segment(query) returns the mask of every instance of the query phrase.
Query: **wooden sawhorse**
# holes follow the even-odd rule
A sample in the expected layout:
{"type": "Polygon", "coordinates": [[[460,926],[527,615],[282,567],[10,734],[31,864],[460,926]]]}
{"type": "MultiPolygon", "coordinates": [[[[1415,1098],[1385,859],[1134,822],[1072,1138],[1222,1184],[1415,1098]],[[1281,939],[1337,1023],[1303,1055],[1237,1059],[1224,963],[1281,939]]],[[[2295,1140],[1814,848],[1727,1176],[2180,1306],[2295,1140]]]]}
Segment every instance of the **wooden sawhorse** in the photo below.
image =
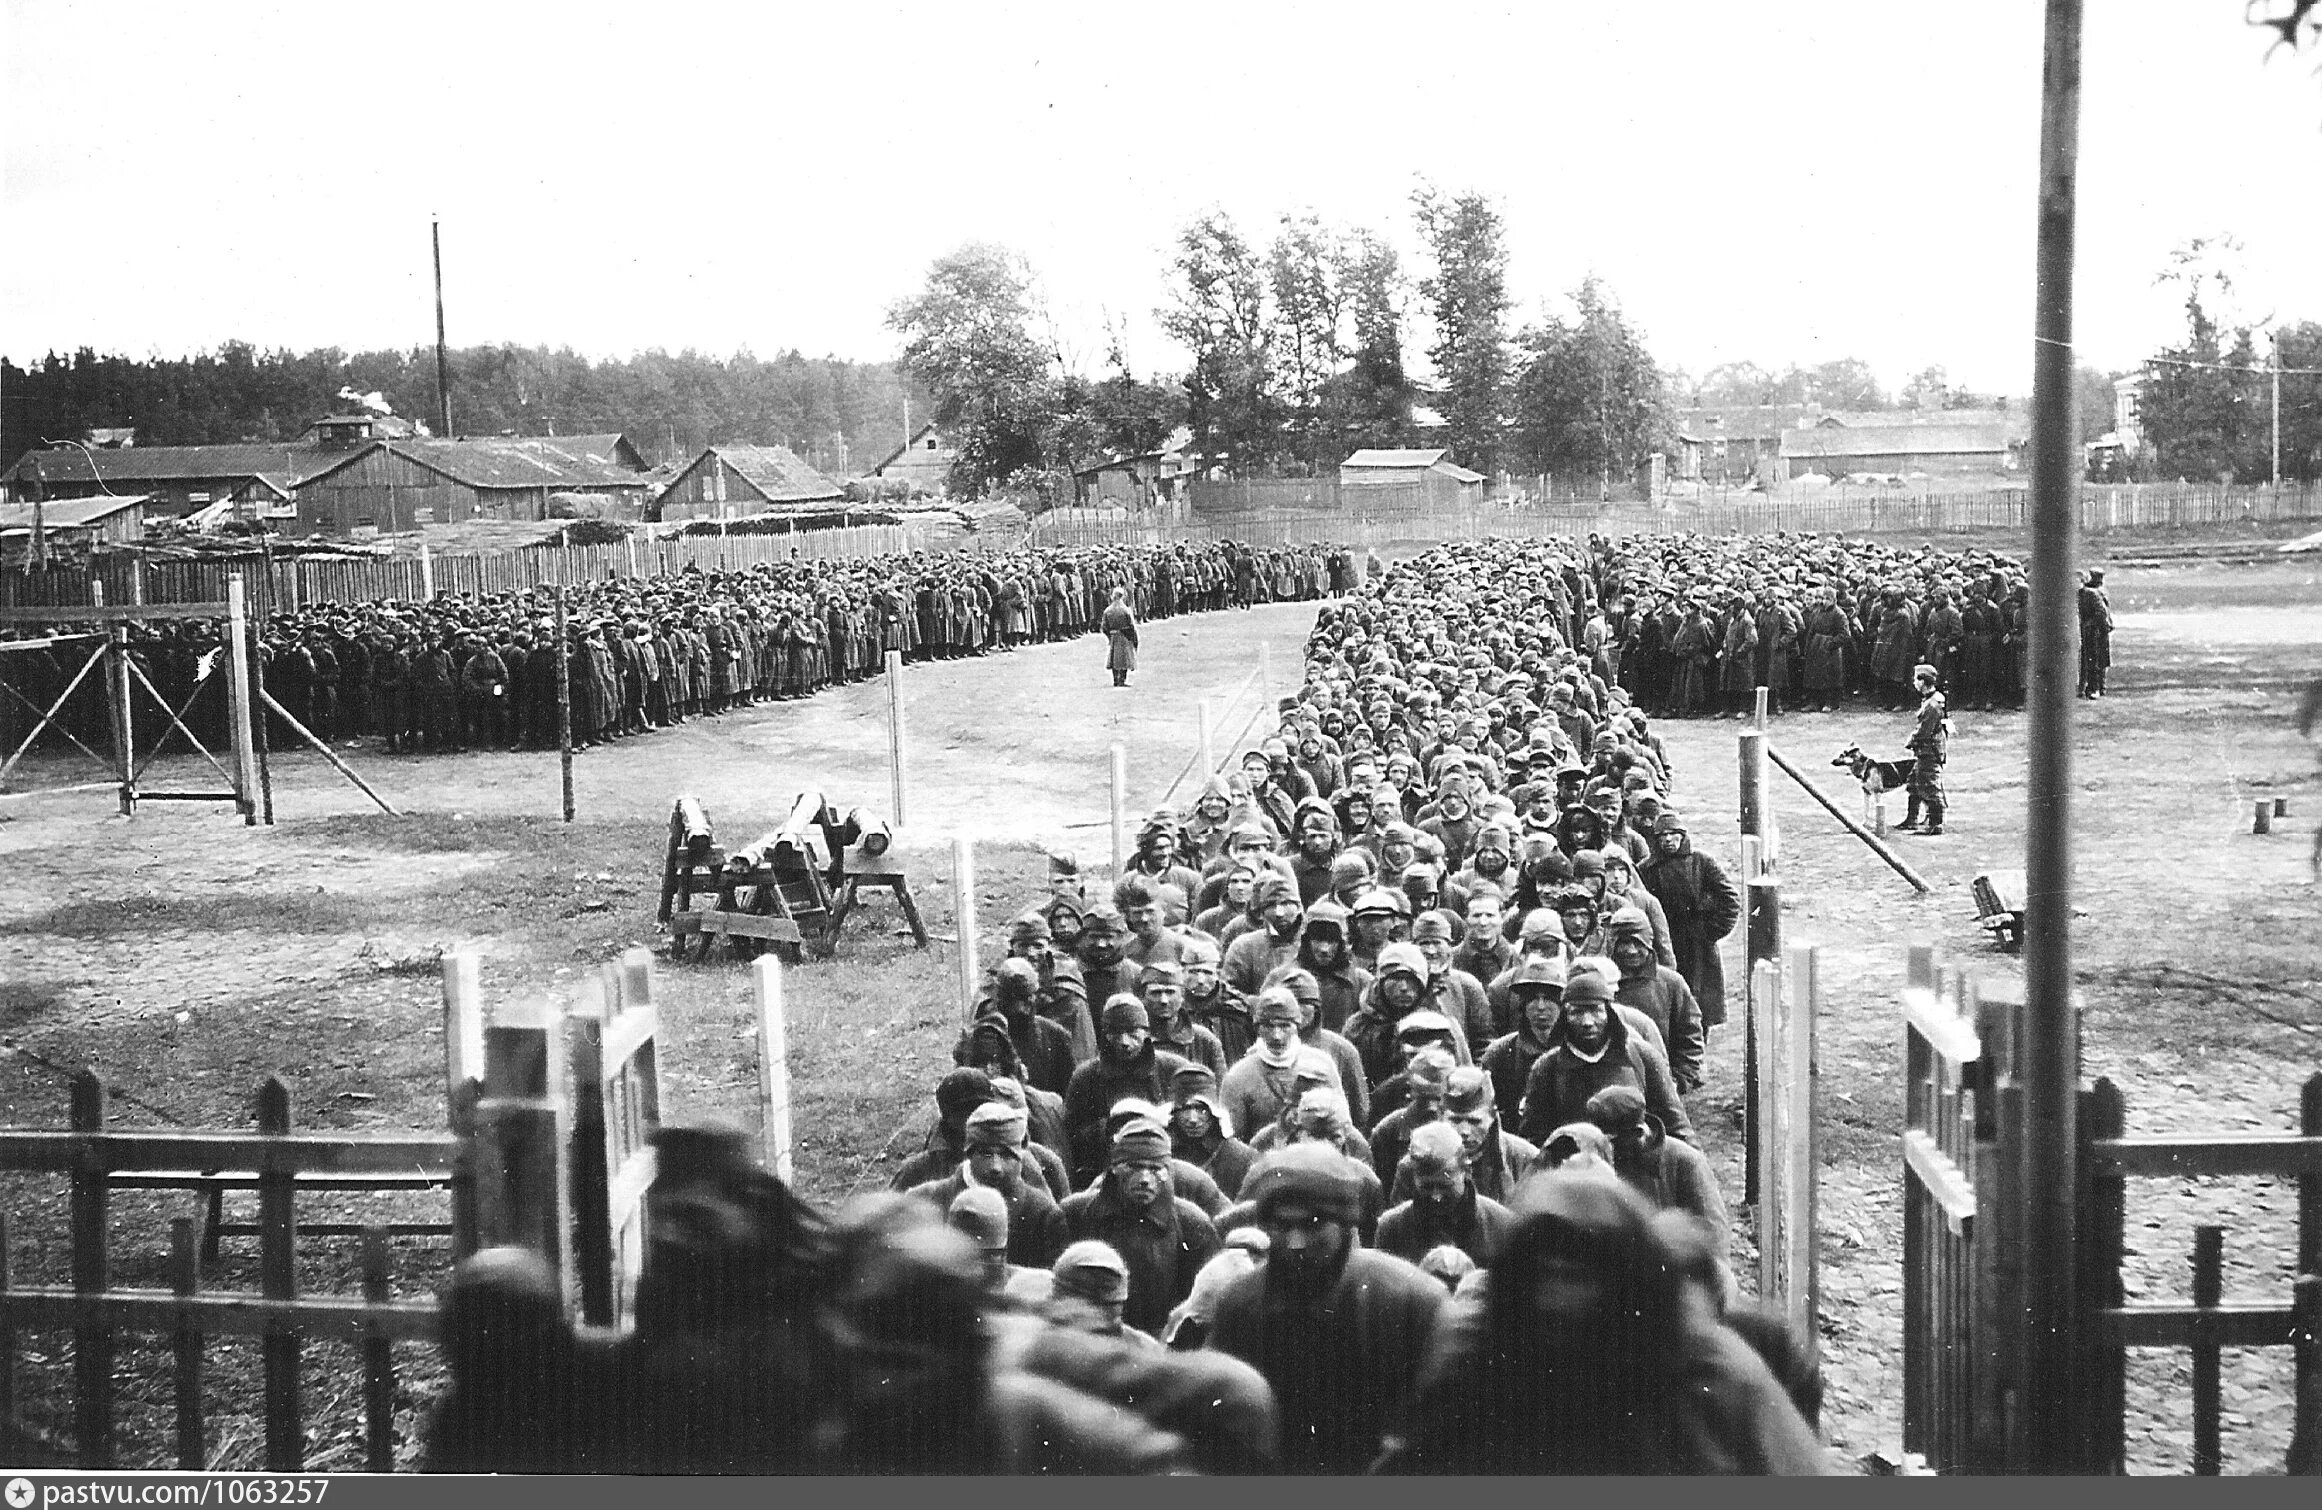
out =
{"type": "Polygon", "coordinates": [[[871,857],[858,850],[849,850],[841,864],[830,915],[825,928],[825,937],[834,949],[843,923],[858,904],[863,888],[884,889],[893,893],[919,947],[926,948],[930,938],[908,887],[906,876],[890,852],[871,857]]]}

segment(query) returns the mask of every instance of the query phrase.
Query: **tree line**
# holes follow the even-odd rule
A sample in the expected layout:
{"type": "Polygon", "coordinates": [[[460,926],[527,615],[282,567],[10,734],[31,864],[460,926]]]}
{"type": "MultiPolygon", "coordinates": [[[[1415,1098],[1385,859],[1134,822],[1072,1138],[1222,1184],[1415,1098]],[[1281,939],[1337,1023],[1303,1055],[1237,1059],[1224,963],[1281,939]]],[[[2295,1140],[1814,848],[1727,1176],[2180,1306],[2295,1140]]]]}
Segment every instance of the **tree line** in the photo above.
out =
{"type": "MultiPolygon", "coordinates": [[[[625,433],[653,463],[679,460],[712,443],[782,444],[837,479],[866,472],[904,442],[907,407],[914,424],[929,419],[932,401],[893,364],[807,357],[794,350],[772,358],[654,350],[619,359],[592,359],[566,349],[506,345],[459,348],[446,353],[454,435],[625,433]]],[[[348,353],[332,347],[300,353],[231,341],[217,350],[186,357],[135,359],[84,348],[23,366],[0,359],[0,453],[9,463],[48,440],[79,439],[88,429],[133,426],[140,446],[295,440],[316,418],[343,408],[341,389],[384,395],[396,414],[434,426],[437,388],[433,348],[348,353]]]]}

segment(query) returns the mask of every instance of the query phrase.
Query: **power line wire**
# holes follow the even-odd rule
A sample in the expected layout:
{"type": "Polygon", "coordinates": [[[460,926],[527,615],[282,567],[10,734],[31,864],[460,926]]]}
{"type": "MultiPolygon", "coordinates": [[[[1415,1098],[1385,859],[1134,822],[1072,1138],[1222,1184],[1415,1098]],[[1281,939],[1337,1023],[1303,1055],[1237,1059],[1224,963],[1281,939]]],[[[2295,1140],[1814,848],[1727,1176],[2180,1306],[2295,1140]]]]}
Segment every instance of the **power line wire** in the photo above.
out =
{"type": "Polygon", "coordinates": [[[2205,370],[2248,373],[2261,376],[2278,374],[2283,376],[2306,375],[2322,375],[2322,368],[2298,368],[2252,367],[2164,357],[2151,357],[2144,360],[2146,366],[2163,365],[2205,370]]]}

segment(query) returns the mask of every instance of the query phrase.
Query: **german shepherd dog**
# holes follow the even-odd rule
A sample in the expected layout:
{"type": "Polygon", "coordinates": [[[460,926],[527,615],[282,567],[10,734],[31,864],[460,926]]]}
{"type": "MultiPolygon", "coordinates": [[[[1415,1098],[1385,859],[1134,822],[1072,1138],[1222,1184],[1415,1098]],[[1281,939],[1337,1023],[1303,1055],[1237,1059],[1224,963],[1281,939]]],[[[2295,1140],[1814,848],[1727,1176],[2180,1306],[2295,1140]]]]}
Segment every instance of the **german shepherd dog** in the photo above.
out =
{"type": "Polygon", "coordinates": [[[1857,743],[1851,743],[1829,762],[1832,766],[1846,769],[1859,784],[1867,813],[1881,794],[1906,787],[1915,771],[1916,758],[1911,756],[1890,760],[1878,760],[1864,754],[1857,743]]]}

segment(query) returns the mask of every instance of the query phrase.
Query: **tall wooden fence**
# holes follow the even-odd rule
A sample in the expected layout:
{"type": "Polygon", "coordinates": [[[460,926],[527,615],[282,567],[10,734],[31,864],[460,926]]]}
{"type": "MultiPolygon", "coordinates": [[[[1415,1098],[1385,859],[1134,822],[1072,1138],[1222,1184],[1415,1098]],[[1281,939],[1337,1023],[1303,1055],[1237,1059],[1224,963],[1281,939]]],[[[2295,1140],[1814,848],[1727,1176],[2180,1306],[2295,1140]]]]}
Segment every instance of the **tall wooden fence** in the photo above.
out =
{"type": "MultiPolygon", "coordinates": [[[[1263,478],[1245,485],[1250,509],[1224,507],[1243,495],[1228,493],[1211,510],[1155,514],[1118,510],[1057,510],[1034,517],[1031,542],[1041,545],[1167,544],[1232,538],[1261,548],[1327,542],[1379,548],[1485,538],[1541,539],[1687,531],[1726,536],[1782,532],[1934,534],[2022,529],[2028,516],[2025,492],[2008,489],[1916,494],[1836,488],[1813,494],[1757,495],[1739,493],[1666,503],[1584,503],[1436,505],[1381,488],[1359,489],[1302,480],[1292,483],[1302,501],[1288,506],[1263,478]],[[1344,499],[1335,509],[1319,500],[1344,499]]],[[[2322,519],[2322,487],[2212,487],[2084,486],[2080,506],[2081,529],[2090,534],[2132,529],[2208,527],[2322,519]]]]}
{"type": "MultiPolygon", "coordinates": [[[[2130,1347],[2189,1350],[2195,1473],[2220,1471],[2220,1350],[2286,1346],[2293,1352],[2301,1440],[2316,1427],[2309,1417],[2322,1386],[2322,1072],[2303,1083],[2298,1132],[2204,1137],[2126,1136],[2124,1098],[2107,1078],[2081,1091],[2072,1190],[2031,1189],[2022,1172],[2031,1128],[2015,1073],[2026,1008],[2019,988],[1982,990],[1961,974],[1939,970],[1931,948],[1912,949],[1903,1004],[1906,1029],[1906,1128],[1904,1136],[1904,1451],[1936,1472],[2070,1472],[2116,1474],[2125,1471],[2125,1354],[2130,1347]],[[2193,1295],[2183,1300],[2127,1304],[2122,1277],[2131,1180],[2266,1176],[2296,1181],[2299,1210],[2295,1278],[2287,1305],[2223,1298],[2220,1227],[2199,1228],[2192,1257],[2193,1295]],[[2026,1351],[2020,1238],[2031,1202],[2077,1202],[2074,1396],[2067,1400],[2032,1399],[2020,1374],[2026,1351]],[[2068,1463],[2030,1462],[2024,1442],[2031,1412],[2063,1412],[2076,1457],[2068,1463]]],[[[2322,1443],[2299,1440],[2292,1456],[2322,1454],[2322,1443]]]]}
{"type": "MultiPolygon", "coordinates": [[[[2024,529],[2028,519],[2028,493],[2022,489],[1914,494],[1834,488],[1811,494],[1790,493],[1781,497],[1738,495],[1716,501],[1674,502],[1653,523],[1629,524],[1624,528],[1686,529],[1711,534],[1794,532],[1947,532],[2024,529]]],[[[2088,535],[2128,529],[2207,527],[2322,518],[2322,489],[2311,485],[2284,488],[2203,486],[2087,485],[2080,491],[2079,526],[2088,535]]]]}
{"type": "Polygon", "coordinates": [[[380,600],[423,601],[434,595],[477,596],[680,572],[730,570],[794,561],[860,560],[933,549],[1011,548],[1020,542],[1012,533],[995,538],[912,525],[867,525],[784,534],[687,535],[603,545],[538,548],[486,553],[380,557],[274,557],[257,552],[224,560],[140,563],[126,557],[107,558],[101,565],[0,573],[0,607],[87,605],[93,584],[102,581],[108,603],[223,601],[226,575],[243,573],[256,613],[319,604],[355,604],[380,600]]]}

